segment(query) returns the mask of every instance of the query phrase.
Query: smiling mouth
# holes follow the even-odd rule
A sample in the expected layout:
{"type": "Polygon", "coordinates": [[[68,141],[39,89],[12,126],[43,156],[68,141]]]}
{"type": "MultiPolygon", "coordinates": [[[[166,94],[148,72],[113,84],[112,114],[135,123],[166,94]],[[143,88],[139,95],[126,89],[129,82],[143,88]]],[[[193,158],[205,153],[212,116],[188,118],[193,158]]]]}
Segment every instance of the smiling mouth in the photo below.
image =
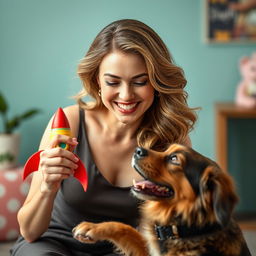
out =
{"type": "Polygon", "coordinates": [[[130,113],[134,112],[137,108],[137,107],[139,104],[139,102],[131,103],[125,103],[115,102],[115,103],[117,106],[120,112],[125,113],[130,113]]]}

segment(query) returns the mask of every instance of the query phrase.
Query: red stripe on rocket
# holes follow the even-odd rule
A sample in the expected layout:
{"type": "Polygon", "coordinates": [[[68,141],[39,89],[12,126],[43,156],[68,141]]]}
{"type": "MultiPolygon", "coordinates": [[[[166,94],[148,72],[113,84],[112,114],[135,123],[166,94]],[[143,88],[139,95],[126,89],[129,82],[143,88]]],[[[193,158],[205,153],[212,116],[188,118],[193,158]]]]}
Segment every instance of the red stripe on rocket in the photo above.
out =
{"type": "MultiPolygon", "coordinates": [[[[66,135],[70,137],[71,137],[71,133],[69,123],[67,118],[62,108],[59,108],[56,112],[53,119],[51,130],[51,138],[55,135],[59,134],[66,135]]],[[[40,153],[43,151],[41,150],[32,155],[27,161],[24,167],[23,176],[23,180],[25,180],[27,176],[33,172],[38,170],[38,168],[40,160],[40,153]]],[[[74,155],[80,160],[76,163],[79,167],[75,170],[74,177],[79,180],[79,181],[82,185],[85,192],[87,190],[88,182],[87,172],[82,161],[81,161],[77,155],[74,155]]],[[[61,143],[57,146],[62,148],[64,148],[62,149],[70,150],[69,144],[61,143]]]]}

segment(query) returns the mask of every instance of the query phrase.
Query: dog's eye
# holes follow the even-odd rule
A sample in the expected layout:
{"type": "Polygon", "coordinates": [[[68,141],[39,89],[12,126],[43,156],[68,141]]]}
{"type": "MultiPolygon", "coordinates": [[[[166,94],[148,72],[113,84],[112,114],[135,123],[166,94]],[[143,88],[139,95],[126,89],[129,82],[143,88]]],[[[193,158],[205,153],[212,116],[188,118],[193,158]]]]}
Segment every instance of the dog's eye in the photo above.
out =
{"type": "Polygon", "coordinates": [[[170,155],[168,158],[168,161],[172,163],[172,164],[179,165],[180,163],[178,156],[176,154],[172,154],[174,155],[170,155]]]}

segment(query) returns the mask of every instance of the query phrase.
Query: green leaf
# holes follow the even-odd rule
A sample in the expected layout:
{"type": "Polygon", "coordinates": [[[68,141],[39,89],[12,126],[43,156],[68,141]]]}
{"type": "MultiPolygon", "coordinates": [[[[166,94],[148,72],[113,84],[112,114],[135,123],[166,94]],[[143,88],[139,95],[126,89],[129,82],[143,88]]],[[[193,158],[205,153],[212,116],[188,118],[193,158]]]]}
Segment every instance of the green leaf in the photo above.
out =
{"type": "Polygon", "coordinates": [[[24,120],[30,118],[40,112],[40,110],[38,109],[31,109],[20,115],[18,115],[7,121],[5,127],[5,132],[8,133],[12,133],[14,129],[18,127],[21,123],[24,120]]]}
{"type": "Polygon", "coordinates": [[[11,119],[10,120],[7,116],[7,113],[9,109],[7,102],[3,94],[0,91],[0,116],[2,117],[3,125],[3,132],[6,133],[11,134],[15,128],[16,128],[20,125],[23,120],[28,119],[37,114],[40,112],[42,112],[38,109],[34,108],[27,111],[20,115],[17,115],[11,119]]]}
{"type": "Polygon", "coordinates": [[[19,117],[21,116],[15,116],[15,117],[9,120],[8,121],[6,124],[6,133],[12,133],[13,130],[20,125],[21,118],[19,117]]]}
{"type": "Polygon", "coordinates": [[[20,116],[21,119],[26,119],[31,117],[40,112],[40,110],[38,109],[31,109],[27,111],[20,116]]]}
{"type": "Polygon", "coordinates": [[[1,111],[4,115],[7,111],[8,109],[8,107],[7,103],[3,95],[0,93],[0,113],[1,111]]]}

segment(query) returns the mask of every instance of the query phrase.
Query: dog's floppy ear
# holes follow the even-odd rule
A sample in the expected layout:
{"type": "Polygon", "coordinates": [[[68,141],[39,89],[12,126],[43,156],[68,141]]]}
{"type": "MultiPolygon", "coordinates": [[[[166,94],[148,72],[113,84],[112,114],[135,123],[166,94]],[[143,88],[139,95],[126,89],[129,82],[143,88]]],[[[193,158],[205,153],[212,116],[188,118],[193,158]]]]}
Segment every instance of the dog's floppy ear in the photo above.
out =
{"type": "Polygon", "coordinates": [[[203,184],[201,189],[205,191],[209,191],[211,196],[210,200],[215,217],[217,221],[220,225],[225,226],[229,221],[233,210],[238,200],[238,198],[235,192],[234,184],[232,179],[228,174],[224,172],[217,166],[207,166],[205,174],[203,178],[203,184]]]}

